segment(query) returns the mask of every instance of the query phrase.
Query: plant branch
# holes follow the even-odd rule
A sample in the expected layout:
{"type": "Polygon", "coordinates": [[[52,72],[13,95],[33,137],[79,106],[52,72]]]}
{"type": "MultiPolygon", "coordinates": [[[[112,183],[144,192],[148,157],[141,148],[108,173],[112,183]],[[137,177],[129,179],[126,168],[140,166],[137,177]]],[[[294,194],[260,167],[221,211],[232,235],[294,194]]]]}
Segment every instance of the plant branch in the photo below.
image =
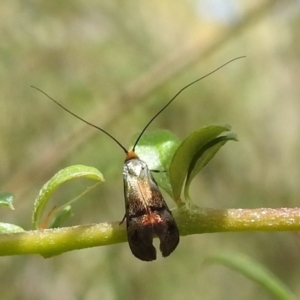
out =
{"type": "MultiPolygon", "coordinates": [[[[45,257],[51,257],[69,251],[91,247],[110,245],[127,241],[126,234],[126,228],[125,224],[119,225],[119,222],[112,222],[54,229],[36,230],[10,234],[0,234],[0,256],[35,254],[40,254],[45,257]]],[[[300,231],[300,208],[281,208],[273,209],[269,208],[251,209],[202,209],[195,207],[187,209],[183,208],[174,211],[174,215],[180,230],[181,236],[204,233],[227,232],[260,231],[300,231]]]]}
{"type": "Polygon", "coordinates": [[[204,233],[227,232],[261,231],[300,231],[300,208],[278,208],[274,209],[270,208],[248,209],[200,209],[196,207],[188,210],[181,211],[177,218],[180,229],[180,233],[182,236],[194,234],[204,233]]]}

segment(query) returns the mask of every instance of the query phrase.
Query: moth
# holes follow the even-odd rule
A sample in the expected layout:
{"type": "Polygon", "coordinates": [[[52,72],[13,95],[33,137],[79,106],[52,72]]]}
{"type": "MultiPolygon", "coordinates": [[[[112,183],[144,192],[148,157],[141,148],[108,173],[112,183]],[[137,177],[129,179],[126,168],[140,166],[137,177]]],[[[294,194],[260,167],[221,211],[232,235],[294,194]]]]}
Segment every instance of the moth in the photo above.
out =
{"type": "Polygon", "coordinates": [[[153,244],[153,239],[156,235],[160,241],[159,247],[163,257],[169,256],[176,248],[179,243],[180,238],[179,230],[175,220],[163,197],[159,188],[146,163],[138,157],[135,149],[146,130],[155,119],[186,89],[197,82],[207,77],[233,61],[243,57],[236,57],[207,74],[197,79],[185,86],[176,93],[174,97],[165,104],[148,122],[139,135],[131,150],[127,150],[118,140],[105,130],[85,120],[66,108],[39,88],[31,86],[43,94],[63,109],[78,119],[91,126],[101,131],[117,143],[126,154],[123,170],[124,193],[125,203],[125,215],[120,224],[126,219],[126,223],[128,242],[133,255],[143,261],[152,261],[156,259],[156,250],[153,244]]]}
{"type": "Polygon", "coordinates": [[[177,246],[179,242],[179,230],[170,210],[169,209],[146,163],[140,159],[134,152],[128,152],[123,169],[124,192],[125,202],[125,214],[128,240],[131,251],[136,257],[144,261],[151,261],[156,259],[156,250],[153,244],[153,238],[155,234],[160,239],[160,250],[163,257],[169,256],[177,246]]]}

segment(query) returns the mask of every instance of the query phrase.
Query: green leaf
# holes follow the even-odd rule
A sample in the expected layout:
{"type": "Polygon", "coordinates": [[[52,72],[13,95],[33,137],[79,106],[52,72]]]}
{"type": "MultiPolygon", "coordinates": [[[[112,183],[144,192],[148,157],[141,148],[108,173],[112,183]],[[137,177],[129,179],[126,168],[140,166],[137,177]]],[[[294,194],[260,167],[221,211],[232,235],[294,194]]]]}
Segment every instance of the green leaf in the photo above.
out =
{"type": "MultiPolygon", "coordinates": [[[[169,170],[170,180],[173,192],[173,195],[175,202],[179,203],[181,202],[180,198],[183,185],[186,177],[194,158],[201,153],[201,149],[225,131],[230,131],[230,126],[221,126],[213,125],[211,126],[207,126],[200,129],[191,133],[179,146],[176,150],[171,162],[169,170]]],[[[194,172],[191,172],[191,176],[193,176],[194,172]]],[[[197,169],[201,167],[199,162],[199,166],[197,169]]]]}
{"type": "Polygon", "coordinates": [[[296,298],[286,285],[267,269],[263,266],[249,258],[240,255],[232,254],[223,254],[210,257],[204,261],[211,263],[216,263],[221,264],[230,268],[247,277],[262,286],[273,295],[278,299],[285,300],[295,300],[296,298]]]}
{"type": "Polygon", "coordinates": [[[146,162],[150,170],[162,171],[153,174],[158,185],[162,188],[172,197],[172,189],[170,183],[169,175],[167,171],[175,151],[179,144],[180,143],[177,137],[173,135],[170,131],[164,130],[157,130],[157,131],[144,134],[135,149],[141,160],[146,162]]]}
{"type": "Polygon", "coordinates": [[[14,199],[14,195],[12,193],[6,192],[2,192],[4,193],[0,193],[0,205],[4,206],[8,206],[10,209],[14,210],[13,203],[14,199]]]}
{"type": "Polygon", "coordinates": [[[60,227],[64,220],[68,219],[72,214],[71,205],[67,205],[60,210],[58,212],[55,216],[55,218],[50,225],[49,228],[56,228],[60,227]]]}
{"type": "Polygon", "coordinates": [[[38,196],[35,201],[34,205],[34,209],[32,217],[32,223],[34,228],[39,229],[40,221],[45,209],[46,205],[54,191],[63,183],[69,180],[77,178],[84,177],[96,180],[103,182],[104,180],[103,176],[96,168],[82,165],[73,165],[61,170],[57,173],[46,183],[44,185],[40,191],[38,196]]]}
{"type": "Polygon", "coordinates": [[[190,164],[187,174],[185,186],[184,190],[185,198],[189,200],[189,188],[191,183],[194,178],[208,163],[215,155],[226,142],[232,140],[237,140],[236,134],[232,133],[229,133],[229,134],[215,138],[200,149],[197,152],[193,158],[190,164]]]}
{"type": "Polygon", "coordinates": [[[24,229],[18,226],[13,224],[5,223],[0,222],[0,233],[8,233],[6,234],[12,233],[23,232],[24,230],[24,229]]]}

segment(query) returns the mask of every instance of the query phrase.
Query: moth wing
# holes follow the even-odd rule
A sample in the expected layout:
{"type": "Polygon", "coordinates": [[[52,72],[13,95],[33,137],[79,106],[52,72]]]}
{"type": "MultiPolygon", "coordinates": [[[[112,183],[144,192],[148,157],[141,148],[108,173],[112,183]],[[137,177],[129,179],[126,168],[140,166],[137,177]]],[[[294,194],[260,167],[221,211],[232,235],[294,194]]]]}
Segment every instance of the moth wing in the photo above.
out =
{"type": "Polygon", "coordinates": [[[151,261],[156,259],[156,250],[153,244],[153,231],[151,225],[147,225],[141,226],[140,223],[141,221],[138,219],[132,219],[129,227],[127,222],[127,233],[129,245],[132,252],[136,257],[144,261],[151,261]]]}
{"type": "Polygon", "coordinates": [[[172,214],[158,189],[158,193],[154,188],[153,193],[153,197],[162,198],[157,202],[161,203],[161,206],[154,208],[153,206],[153,211],[157,216],[157,222],[153,223],[153,229],[160,241],[160,250],[162,253],[163,257],[167,257],[174,251],[178,244],[180,239],[179,235],[179,231],[176,223],[172,214]]]}

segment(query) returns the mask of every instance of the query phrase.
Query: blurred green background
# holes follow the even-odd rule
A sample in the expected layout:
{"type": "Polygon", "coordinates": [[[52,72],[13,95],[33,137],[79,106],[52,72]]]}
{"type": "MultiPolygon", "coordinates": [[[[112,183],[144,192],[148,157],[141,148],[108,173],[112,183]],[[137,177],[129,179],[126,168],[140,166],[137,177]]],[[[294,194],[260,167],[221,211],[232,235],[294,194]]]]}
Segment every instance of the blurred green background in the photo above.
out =
{"type": "MultiPolygon", "coordinates": [[[[150,127],[148,131],[158,128],[169,129],[182,139],[190,132],[204,125],[217,124],[230,124],[239,137],[239,143],[229,142],[198,177],[193,184],[191,194],[198,206],[220,208],[299,207],[300,149],[300,84],[300,1],[215,1],[210,0],[174,1],[19,1],[5,1],[0,2],[0,74],[1,78],[0,99],[0,191],[10,191],[16,195],[15,212],[1,207],[0,220],[17,224],[29,230],[33,202],[40,188],[51,176],[62,168],[74,164],[84,164],[98,167],[107,180],[74,205],[74,215],[66,225],[122,220],[124,212],[122,173],[124,154],[108,137],[70,116],[29,85],[36,85],[83,118],[106,129],[127,147],[133,135],[140,131],[147,122],[180,88],[236,56],[247,55],[246,59],[235,62],[185,91],[150,127]]],[[[46,260],[39,256],[5,257],[0,258],[0,283],[1,299],[67,299],[275,299],[263,289],[246,278],[219,265],[203,266],[205,257],[225,251],[245,254],[263,264],[300,296],[300,264],[299,237],[291,233],[267,233],[261,232],[196,235],[182,238],[179,246],[170,257],[147,263],[137,260],[131,253],[127,243],[72,252],[46,260]]],[[[94,182],[79,180],[63,185],[54,195],[52,205],[68,201],[94,182]]],[[[166,199],[170,207],[174,206],[172,200],[166,199]]]]}

